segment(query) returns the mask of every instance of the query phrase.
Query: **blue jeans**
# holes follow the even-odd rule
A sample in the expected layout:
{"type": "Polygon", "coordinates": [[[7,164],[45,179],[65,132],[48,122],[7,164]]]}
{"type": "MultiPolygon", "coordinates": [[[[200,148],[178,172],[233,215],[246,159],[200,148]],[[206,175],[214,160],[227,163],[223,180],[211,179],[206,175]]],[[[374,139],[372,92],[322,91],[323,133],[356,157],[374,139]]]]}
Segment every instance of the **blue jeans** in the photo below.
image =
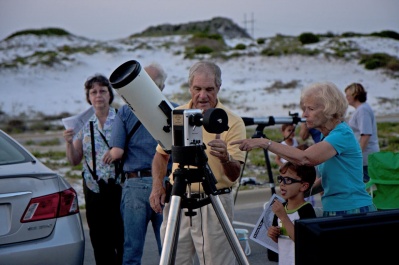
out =
{"type": "Polygon", "coordinates": [[[160,229],[163,219],[163,215],[155,213],[150,206],[149,198],[152,188],[152,177],[143,177],[141,178],[135,178],[127,179],[123,185],[121,206],[121,212],[124,223],[124,245],[123,264],[125,265],[129,264],[140,265],[144,247],[148,223],[151,221],[158,246],[159,256],[162,249],[160,235],[160,229]]]}
{"type": "Polygon", "coordinates": [[[363,166],[363,182],[365,183],[369,181],[370,179],[369,175],[368,174],[368,166],[363,166]]]}
{"type": "Polygon", "coordinates": [[[377,211],[377,209],[374,204],[372,205],[366,206],[350,210],[342,211],[323,211],[323,217],[338,216],[352,214],[364,213],[369,212],[377,211]]]}

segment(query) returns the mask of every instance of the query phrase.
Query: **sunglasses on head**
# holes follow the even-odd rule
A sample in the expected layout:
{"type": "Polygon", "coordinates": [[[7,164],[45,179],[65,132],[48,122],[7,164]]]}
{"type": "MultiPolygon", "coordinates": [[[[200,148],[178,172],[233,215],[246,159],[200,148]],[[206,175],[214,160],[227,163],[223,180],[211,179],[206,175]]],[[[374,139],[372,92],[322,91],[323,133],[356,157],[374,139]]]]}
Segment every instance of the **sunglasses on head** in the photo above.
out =
{"type": "Polygon", "coordinates": [[[303,181],[301,180],[294,179],[290,177],[284,176],[279,175],[278,177],[277,175],[277,179],[278,183],[279,183],[283,182],[285,185],[289,185],[295,183],[303,183],[303,181]]]}

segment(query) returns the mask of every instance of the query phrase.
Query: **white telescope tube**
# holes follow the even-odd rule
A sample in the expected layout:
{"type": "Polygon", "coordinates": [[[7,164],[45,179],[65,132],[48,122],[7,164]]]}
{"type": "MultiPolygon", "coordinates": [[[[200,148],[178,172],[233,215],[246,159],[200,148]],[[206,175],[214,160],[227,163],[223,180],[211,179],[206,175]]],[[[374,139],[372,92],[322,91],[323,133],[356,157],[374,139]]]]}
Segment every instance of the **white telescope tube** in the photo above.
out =
{"type": "Polygon", "coordinates": [[[109,79],[111,84],[113,87],[131,109],[144,126],[161,146],[166,152],[170,153],[172,146],[171,117],[171,113],[174,107],[166,98],[151,78],[136,60],[131,60],[124,63],[120,66],[111,74],[109,79]]]}

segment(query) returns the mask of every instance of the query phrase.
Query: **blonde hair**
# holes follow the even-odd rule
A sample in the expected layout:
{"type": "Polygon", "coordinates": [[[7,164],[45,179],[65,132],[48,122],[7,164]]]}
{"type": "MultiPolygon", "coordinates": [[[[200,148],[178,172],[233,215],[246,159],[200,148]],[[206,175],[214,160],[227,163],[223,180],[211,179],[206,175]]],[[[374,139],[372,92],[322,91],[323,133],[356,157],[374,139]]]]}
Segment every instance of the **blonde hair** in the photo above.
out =
{"type": "Polygon", "coordinates": [[[366,102],[367,98],[367,93],[363,86],[359,83],[353,83],[351,84],[345,88],[345,92],[349,91],[354,98],[355,99],[360,101],[358,102],[366,102]]]}
{"type": "Polygon", "coordinates": [[[322,105],[324,106],[323,114],[328,120],[337,119],[343,122],[348,107],[348,103],[344,94],[334,83],[330,82],[321,82],[317,83],[314,83],[307,87],[302,91],[300,102],[301,102],[301,106],[305,98],[313,97],[322,105]]]}

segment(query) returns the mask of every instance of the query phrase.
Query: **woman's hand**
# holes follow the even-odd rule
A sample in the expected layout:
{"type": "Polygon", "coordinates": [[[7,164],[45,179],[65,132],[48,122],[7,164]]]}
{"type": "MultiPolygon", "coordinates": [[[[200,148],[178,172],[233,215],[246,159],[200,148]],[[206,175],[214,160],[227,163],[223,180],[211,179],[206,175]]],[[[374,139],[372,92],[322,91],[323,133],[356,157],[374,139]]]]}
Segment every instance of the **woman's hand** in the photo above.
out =
{"type": "Polygon", "coordinates": [[[239,144],[239,149],[242,151],[249,151],[256,148],[264,148],[267,146],[267,142],[269,142],[269,139],[263,138],[253,138],[249,139],[246,139],[234,141],[229,144],[234,145],[239,144]]]}
{"type": "Polygon", "coordinates": [[[73,129],[68,129],[63,132],[63,136],[67,144],[72,144],[73,142],[73,138],[74,134],[73,129]]]}

